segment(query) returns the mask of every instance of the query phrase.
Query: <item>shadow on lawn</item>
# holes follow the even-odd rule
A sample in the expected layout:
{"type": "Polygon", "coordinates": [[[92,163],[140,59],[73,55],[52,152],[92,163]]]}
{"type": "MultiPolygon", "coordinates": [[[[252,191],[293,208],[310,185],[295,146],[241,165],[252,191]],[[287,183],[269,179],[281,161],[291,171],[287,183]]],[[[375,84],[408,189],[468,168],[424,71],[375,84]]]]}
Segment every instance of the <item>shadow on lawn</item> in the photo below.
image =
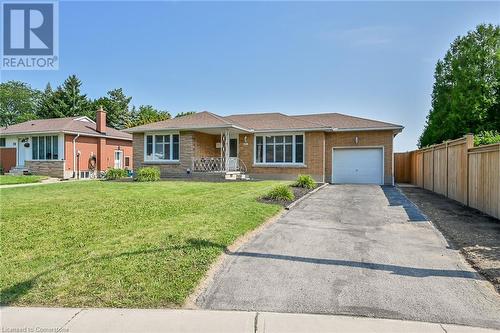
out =
{"type": "Polygon", "coordinates": [[[0,305],[8,305],[13,303],[26,294],[37,284],[39,279],[53,272],[60,270],[64,270],[70,267],[84,263],[87,263],[92,261],[96,262],[130,256],[158,253],[169,251],[176,251],[188,249],[216,248],[222,251],[226,250],[226,246],[203,239],[196,239],[192,238],[187,240],[185,244],[162,248],[123,252],[115,255],[108,254],[76,261],[54,267],[41,272],[29,279],[0,290],[0,305]]]}
{"type": "Polygon", "coordinates": [[[225,245],[204,239],[187,239],[186,244],[163,248],[125,252],[115,255],[105,255],[73,262],[44,271],[36,275],[31,279],[23,281],[12,286],[1,290],[0,304],[5,305],[11,304],[27,293],[36,285],[38,279],[54,271],[63,269],[86,262],[93,261],[108,260],[121,257],[164,252],[174,250],[211,248],[218,249],[225,252],[228,256],[247,257],[305,263],[324,265],[341,266],[390,272],[392,274],[423,278],[432,276],[441,277],[476,279],[482,279],[473,271],[433,269],[408,267],[403,266],[336,259],[327,259],[274,254],[238,251],[234,252],[229,251],[225,245]]]}

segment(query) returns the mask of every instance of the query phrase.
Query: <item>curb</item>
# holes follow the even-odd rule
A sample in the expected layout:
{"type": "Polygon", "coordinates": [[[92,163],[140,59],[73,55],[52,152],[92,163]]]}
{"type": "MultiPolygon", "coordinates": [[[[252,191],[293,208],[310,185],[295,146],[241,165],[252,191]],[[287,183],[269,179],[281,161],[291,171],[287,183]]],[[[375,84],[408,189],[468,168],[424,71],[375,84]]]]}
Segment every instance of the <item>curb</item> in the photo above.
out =
{"type": "Polygon", "coordinates": [[[320,186],[309,192],[297,200],[285,207],[285,210],[289,210],[305,199],[309,197],[311,195],[315,193],[321,189],[330,184],[326,183],[325,183],[320,186]]]}

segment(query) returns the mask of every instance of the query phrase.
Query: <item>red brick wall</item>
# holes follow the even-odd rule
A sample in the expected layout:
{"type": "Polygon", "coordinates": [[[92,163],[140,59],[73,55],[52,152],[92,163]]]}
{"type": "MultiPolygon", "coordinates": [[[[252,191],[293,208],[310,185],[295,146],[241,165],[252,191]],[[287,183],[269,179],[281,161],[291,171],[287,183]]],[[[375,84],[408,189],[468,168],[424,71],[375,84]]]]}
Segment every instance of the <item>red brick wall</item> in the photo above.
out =
{"type": "MultiPolygon", "coordinates": [[[[89,159],[93,154],[102,160],[98,163],[98,167],[103,171],[114,167],[114,150],[120,150],[124,151],[124,163],[125,161],[125,157],[130,157],[130,165],[129,169],[133,168],[132,141],[104,138],[81,136],[76,141],[76,152],[80,151],[80,154],[78,167],[79,171],[89,171],[89,159]],[[99,154],[98,146],[99,140],[102,140],[103,148],[102,154],[99,154]]],[[[73,143],[74,135],[65,135],[65,158],[66,162],[64,170],[72,172],[74,167],[73,158],[73,143]]]]}
{"type": "Polygon", "coordinates": [[[220,135],[212,135],[199,132],[193,132],[193,136],[194,154],[195,157],[220,157],[221,152],[219,148],[216,148],[216,144],[221,141],[220,139],[220,135]]]}
{"type": "Polygon", "coordinates": [[[258,178],[293,179],[299,174],[308,174],[314,177],[316,181],[323,181],[323,175],[326,182],[331,182],[332,166],[332,151],[333,147],[361,147],[365,146],[384,147],[384,180],[385,184],[392,184],[392,177],[393,131],[360,131],[356,132],[337,132],[333,133],[313,132],[305,132],[306,147],[305,154],[305,167],[297,167],[253,166],[254,142],[254,138],[253,134],[240,135],[240,159],[247,165],[248,173],[258,178]],[[244,143],[244,136],[247,136],[247,144],[244,143]],[[355,143],[355,137],[358,137],[358,144],[355,143]]]}
{"type": "MultiPolygon", "coordinates": [[[[317,132],[305,132],[305,166],[291,167],[263,166],[255,166],[253,162],[254,150],[254,134],[240,134],[239,139],[239,157],[247,167],[247,173],[257,178],[282,179],[295,179],[298,174],[308,174],[312,176],[319,182],[325,181],[330,183],[332,171],[332,147],[365,147],[369,146],[384,147],[384,176],[386,184],[392,184],[392,173],[393,131],[361,131],[357,132],[337,132],[333,133],[317,132]],[[358,136],[358,145],[354,142],[358,136]],[[247,139],[245,144],[245,135],[247,139]]],[[[137,168],[143,165],[156,165],[164,175],[185,173],[186,168],[191,168],[191,158],[203,156],[220,156],[220,150],[215,148],[215,144],[220,141],[219,136],[205,134],[197,132],[181,132],[181,143],[180,148],[181,162],[176,164],[144,163],[144,134],[134,134],[134,162],[137,168]]]]}
{"type": "Polygon", "coordinates": [[[327,182],[331,182],[332,168],[332,149],[335,147],[361,147],[368,146],[375,147],[384,146],[384,180],[385,184],[392,184],[392,172],[393,136],[393,131],[359,131],[357,132],[344,132],[326,133],[326,158],[325,162],[326,168],[326,178],[327,182]],[[358,144],[355,143],[355,138],[358,137],[358,144]]]}
{"type": "Polygon", "coordinates": [[[248,173],[256,178],[283,179],[295,179],[298,174],[310,174],[317,182],[323,182],[323,150],[324,132],[305,132],[305,157],[304,155],[305,166],[290,167],[272,166],[260,166],[254,165],[254,134],[241,134],[239,140],[239,149],[240,159],[244,162],[247,167],[248,173]],[[247,145],[244,141],[245,136],[247,137],[247,145]]]}

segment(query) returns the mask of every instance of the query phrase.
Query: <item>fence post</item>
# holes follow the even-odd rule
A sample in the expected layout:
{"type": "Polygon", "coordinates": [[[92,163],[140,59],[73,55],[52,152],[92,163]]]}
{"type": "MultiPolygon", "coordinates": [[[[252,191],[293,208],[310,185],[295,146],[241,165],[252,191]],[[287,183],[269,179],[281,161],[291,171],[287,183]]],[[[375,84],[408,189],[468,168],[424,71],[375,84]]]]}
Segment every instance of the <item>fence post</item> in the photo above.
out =
{"type": "Polygon", "coordinates": [[[449,168],[448,170],[449,165],[448,158],[449,160],[448,149],[448,140],[446,140],[445,143],[445,152],[446,170],[446,178],[445,182],[446,188],[446,197],[450,197],[448,195],[449,174],[449,168]]]}
{"type": "Polygon", "coordinates": [[[425,165],[425,155],[422,151],[421,156],[422,154],[421,162],[422,160],[422,188],[425,188],[425,169],[424,171],[425,165]]]}
{"type": "Polygon", "coordinates": [[[466,205],[469,206],[469,149],[474,147],[474,138],[473,134],[470,134],[470,133],[465,135],[466,145],[465,149],[466,169],[466,195],[467,193],[466,200],[466,205]]]}
{"type": "Polygon", "coordinates": [[[433,145],[432,150],[432,183],[432,189],[433,193],[435,189],[435,181],[434,183],[435,175],[435,145],[433,145]]]}

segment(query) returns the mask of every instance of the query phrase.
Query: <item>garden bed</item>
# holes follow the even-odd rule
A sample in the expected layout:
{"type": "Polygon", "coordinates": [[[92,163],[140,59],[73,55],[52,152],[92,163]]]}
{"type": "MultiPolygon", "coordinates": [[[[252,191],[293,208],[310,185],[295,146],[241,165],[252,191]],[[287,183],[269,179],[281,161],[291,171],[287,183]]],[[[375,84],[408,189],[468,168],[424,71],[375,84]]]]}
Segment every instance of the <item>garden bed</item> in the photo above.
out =
{"type": "Polygon", "coordinates": [[[294,195],[294,199],[292,200],[272,199],[264,197],[260,198],[260,201],[265,203],[282,205],[284,207],[288,207],[295,202],[299,201],[303,197],[312,191],[313,191],[324,184],[322,183],[316,183],[316,184],[315,188],[308,188],[293,186],[289,186],[292,191],[294,195]]]}

